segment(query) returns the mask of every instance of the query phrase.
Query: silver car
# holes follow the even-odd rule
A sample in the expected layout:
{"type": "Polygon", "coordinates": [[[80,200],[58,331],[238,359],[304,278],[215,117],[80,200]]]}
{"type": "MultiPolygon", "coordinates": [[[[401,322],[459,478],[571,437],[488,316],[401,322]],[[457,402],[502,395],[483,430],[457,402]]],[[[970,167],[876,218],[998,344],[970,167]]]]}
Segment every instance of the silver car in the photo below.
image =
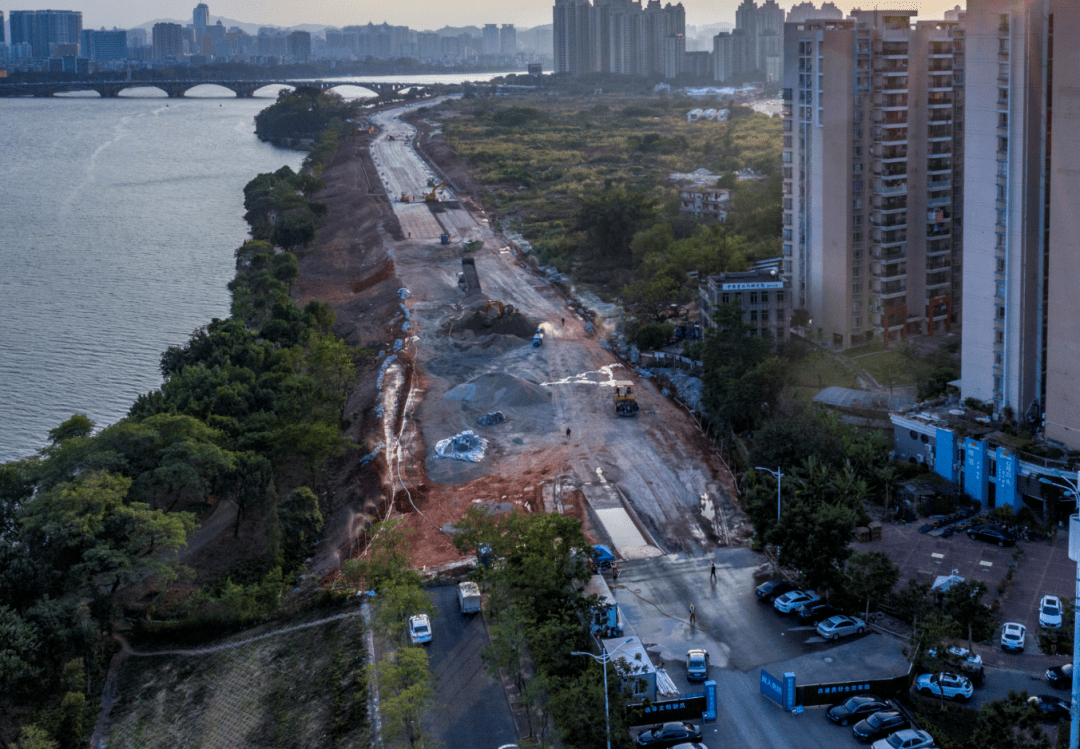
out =
{"type": "Polygon", "coordinates": [[[859,618],[842,615],[836,615],[819,622],[816,628],[819,635],[825,639],[834,640],[854,634],[862,634],[866,629],[866,623],[859,618]]]}

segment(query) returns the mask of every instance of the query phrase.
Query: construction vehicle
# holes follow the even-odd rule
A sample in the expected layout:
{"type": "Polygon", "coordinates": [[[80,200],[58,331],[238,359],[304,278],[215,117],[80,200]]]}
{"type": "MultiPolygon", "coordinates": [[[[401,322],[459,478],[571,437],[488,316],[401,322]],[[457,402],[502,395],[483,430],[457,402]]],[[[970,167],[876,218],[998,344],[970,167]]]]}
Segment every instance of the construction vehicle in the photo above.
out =
{"type": "Polygon", "coordinates": [[[482,602],[480,590],[477,583],[470,581],[460,582],[458,588],[458,598],[461,611],[464,614],[472,614],[480,611],[482,602]]]}
{"type": "Polygon", "coordinates": [[[462,247],[464,251],[468,252],[478,250],[483,247],[483,241],[478,239],[468,239],[463,241],[462,247]]]}
{"type": "Polygon", "coordinates": [[[462,271],[458,275],[458,284],[467,297],[481,292],[481,287],[476,270],[474,258],[462,258],[462,271]]]}
{"type": "Polygon", "coordinates": [[[445,186],[446,182],[441,182],[431,188],[432,189],[430,193],[425,194],[424,198],[425,202],[438,202],[437,191],[441,188],[445,186]]]}
{"type": "Polygon", "coordinates": [[[393,135],[392,134],[388,134],[387,137],[387,141],[394,141],[395,139],[393,135]]]}
{"type": "Polygon", "coordinates": [[[640,409],[633,394],[631,385],[615,385],[614,401],[615,409],[617,416],[630,417],[637,416],[640,409]]]}
{"type": "Polygon", "coordinates": [[[444,246],[449,245],[450,241],[450,233],[442,233],[440,236],[440,244],[444,246]]]}
{"type": "Polygon", "coordinates": [[[409,194],[404,192],[403,191],[400,198],[400,202],[405,203],[409,203],[411,202],[411,198],[409,194]]]}
{"type": "Polygon", "coordinates": [[[485,325],[490,327],[495,319],[499,319],[513,315],[516,310],[513,305],[509,305],[497,300],[489,300],[486,304],[484,313],[485,315],[485,325]],[[492,309],[496,310],[497,314],[492,319],[491,314],[492,309]]]}
{"type": "Polygon", "coordinates": [[[429,177],[427,180],[427,186],[430,187],[434,187],[436,183],[434,178],[429,177]]]}

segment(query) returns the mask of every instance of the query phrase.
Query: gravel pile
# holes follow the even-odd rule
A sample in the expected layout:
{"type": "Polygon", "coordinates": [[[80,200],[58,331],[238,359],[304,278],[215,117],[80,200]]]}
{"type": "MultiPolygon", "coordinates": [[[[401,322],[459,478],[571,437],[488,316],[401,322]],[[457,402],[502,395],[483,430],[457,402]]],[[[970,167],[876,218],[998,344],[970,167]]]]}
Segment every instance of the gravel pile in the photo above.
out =
{"type": "Polygon", "coordinates": [[[443,398],[468,402],[486,411],[498,410],[515,407],[522,407],[549,403],[550,394],[536,383],[516,376],[504,373],[487,373],[455,387],[445,393],[443,398]]]}
{"type": "Polygon", "coordinates": [[[515,336],[531,340],[537,325],[518,312],[502,318],[491,320],[491,326],[486,325],[487,316],[483,312],[478,310],[466,319],[462,327],[480,335],[491,333],[515,336]]]}

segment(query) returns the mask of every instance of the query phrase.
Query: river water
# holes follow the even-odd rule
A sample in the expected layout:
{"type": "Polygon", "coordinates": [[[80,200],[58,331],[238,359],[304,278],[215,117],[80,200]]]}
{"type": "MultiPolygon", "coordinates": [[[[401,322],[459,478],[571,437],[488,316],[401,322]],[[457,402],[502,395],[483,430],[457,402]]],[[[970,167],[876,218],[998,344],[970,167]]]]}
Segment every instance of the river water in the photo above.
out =
{"type": "MultiPolygon", "coordinates": [[[[101,428],[123,417],[136,396],[160,387],[159,359],[166,347],[184,343],[195,329],[229,313],[228,283],[234,275],[233,251],[248,237],[241,189],[254,175],[287,165],[298,169],[304,155],[261,143],[255,136],[253,119],[273,98],[237,99],[223,89],[204,87],[189,93],[208,98],[165,99],[161,93],[143,90],[119,99],[76,96],[45,100],[0,98],[0,320],[0,462],[31,455],[47,443],[47,432],[75,413],[85,413],[101,428]]],[[[441,76],[381,77],[425,83],[488,79],[493,76],[441,76]]],[[[351,86],[340,92],[347,97],[372,94],[351,86]]]]}

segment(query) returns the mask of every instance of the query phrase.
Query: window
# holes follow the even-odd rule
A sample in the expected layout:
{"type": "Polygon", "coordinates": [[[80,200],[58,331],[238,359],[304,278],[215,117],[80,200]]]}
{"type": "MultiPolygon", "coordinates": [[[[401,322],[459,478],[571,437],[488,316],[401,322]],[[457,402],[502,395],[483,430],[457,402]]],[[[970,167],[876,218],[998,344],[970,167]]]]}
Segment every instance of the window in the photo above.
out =
{"type": "Polygon", "coordinates": [[[761,316],[760,318],[762,322],[768,322],[769,320],[769,311],[767,310],[762,310],[761,312],[761,316]]]}
{"type": "Polygon", "coordinates": [[[750,316],[750,322],[757,322],[758,318],[758,311],[756,310],[751,310],[749,314],[750,316]]]}
{"type": "Polygon", "coordinates": [[[1004,336],[1003,331],[995,330],[994,343],[997,345],[1002,345],[1004,342],[1004,336]]]}
{"type": "Polygon", "coordinates": [[[852,218],[852,222],[854,227],[862,227],[863,218],[862,214],[853,214],[852,218]]]}
{"type": "Polygon", "coordinates": [[[862,293],[862,285],[861,280],[852,284],[852,293],[857,295],[862,293]]]}
{"type": "Polygon", "coordinates": [[[1005,320],[1005,311],[1004,306],[1000,305],[995,305],[995,320],[1005,320]]]}
{"type": "Polygon", "coordinates": [[[721,296],[721,303],[724,304],[728,304],[730,301],[730,294],[727,292],[723,292],[721,296]]]}
{"type": "MultiPolygon", "coordinates": [[[[785,292],[782,290],[775,292],[775,300],[778,304],[782,304],[784,301],[784,296],[785,292]]],[[[785,270],[790,272],[790,265],[788,265],[785,270]]]]}
{"type": "Polygon", "coordinates": [[[752,305],[758,303],[758,292],[752,291],[749,296],[749,303],[752,305]]]}

